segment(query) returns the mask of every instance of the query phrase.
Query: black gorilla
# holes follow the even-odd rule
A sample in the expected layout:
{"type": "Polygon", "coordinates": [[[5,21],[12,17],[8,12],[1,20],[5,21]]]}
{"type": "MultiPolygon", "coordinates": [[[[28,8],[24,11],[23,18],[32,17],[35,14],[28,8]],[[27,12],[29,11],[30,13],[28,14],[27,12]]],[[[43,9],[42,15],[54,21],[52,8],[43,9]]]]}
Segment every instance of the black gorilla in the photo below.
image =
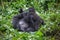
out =
{"type": "Polygon", "coordinates": [[[40,25],[43,24],[44,24],[44,22],[36,13],[34,8],[30,8],[26,11],[22,11],[24,10],[20,9],[19,13],[21,13],[13,17],[13,19],[12,23],[14,28],[20,30],[18,31],[28,32],[32,32],[37,31],[40,25]]]}

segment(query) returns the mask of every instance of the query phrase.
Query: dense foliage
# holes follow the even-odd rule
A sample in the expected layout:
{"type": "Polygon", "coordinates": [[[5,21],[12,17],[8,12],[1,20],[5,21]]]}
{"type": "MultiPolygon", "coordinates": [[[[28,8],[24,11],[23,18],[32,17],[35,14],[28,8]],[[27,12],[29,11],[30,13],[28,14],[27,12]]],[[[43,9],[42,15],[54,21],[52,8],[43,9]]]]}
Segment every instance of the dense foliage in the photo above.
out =
{"type": "Polygon", "coordinates": [[[46,0],[0,0],[0,40],[55,40],[55,39],[57,40],[60,40],[60,35],[59,34],[60,34],[60,1],[59,0],[49,0],[49,1],[46,1],[46,0]],[[28,8],[32,6],[36,9],[37,13],[41,18],[44,19],[45,25],[41,25],[40,29],[37,31],[36,32],[27,33],[27,32],[20,32],[14,29],[13,30],[12,22],[11,21],[12,21],[12,18],[13,16],[18,14],[18,10],[19,8],[23,8],[25,10],[26,8],[28,8]],[[58,35],[57,34],[58,34],[58,35]],[[57,39],[56,39],[57,38],[57,39]]]}

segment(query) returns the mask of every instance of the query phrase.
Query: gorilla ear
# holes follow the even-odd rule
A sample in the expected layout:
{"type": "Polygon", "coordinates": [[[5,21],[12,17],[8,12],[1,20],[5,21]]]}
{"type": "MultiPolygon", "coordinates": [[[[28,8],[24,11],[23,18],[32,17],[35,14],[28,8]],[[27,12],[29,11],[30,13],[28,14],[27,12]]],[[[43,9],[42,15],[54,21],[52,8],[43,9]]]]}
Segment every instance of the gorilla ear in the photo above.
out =
{"type": "Polygon", "coordinates": [[[19,13],[22,13],[23,11],[23,9],[21,7],[19,10],[19,13]]]}
{"type": "Polygon", "coordinates": [[[35,12],[35,11],[34,7],[30,7],[29,10],[29,12],[35,12]]]}

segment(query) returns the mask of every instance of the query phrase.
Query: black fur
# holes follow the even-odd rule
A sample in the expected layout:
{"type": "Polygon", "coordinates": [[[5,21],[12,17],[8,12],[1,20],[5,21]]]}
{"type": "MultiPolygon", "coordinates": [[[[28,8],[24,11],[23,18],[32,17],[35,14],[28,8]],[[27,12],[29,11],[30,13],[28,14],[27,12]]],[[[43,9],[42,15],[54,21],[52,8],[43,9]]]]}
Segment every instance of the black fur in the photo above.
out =
{"type": "Polygon", "coordinates": [[[43,24],[44,24],[44,22],[36,13],[34,8],[29,8],[28,11],[22,11],[24,10],[20,9],[19,13],[21,13],[13,17],[13,22],[12,20],[13,26],[14,28],[19,30],[19,31],[32,32],[33,30],[33,32],[38,30],[40,25],[43,24]],[[23,26],[18,24],[20,23],[18,22],[21,22],[21,20],[24,21],[25,24],[22,24],[25,25],[26,23],[26,27],[24,26],[24,28],[20,26],[23,26]]]}

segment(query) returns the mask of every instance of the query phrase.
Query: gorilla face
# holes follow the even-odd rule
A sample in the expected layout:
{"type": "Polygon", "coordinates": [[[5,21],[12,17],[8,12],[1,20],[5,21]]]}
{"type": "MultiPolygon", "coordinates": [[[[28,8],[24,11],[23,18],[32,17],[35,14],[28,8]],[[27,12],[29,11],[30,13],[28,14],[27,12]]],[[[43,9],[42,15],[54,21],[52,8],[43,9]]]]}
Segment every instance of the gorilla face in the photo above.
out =
{"type": "Polygon", "coordinates": [[[34,28],[29,26],[29,24],[23,19],[19,20],[19,21],[17,25],[17,29],[21,31],[30,32],[34,31],[34,28]]]}
{"type": "Polygon", "coordinates": [[[20,31],[21,30],[23,31],[27,29],[28,25],[23,19],[19,21],[17,26],[20,27],[20,31]],[[18,25],[19,25],[20,26],[18,26],[18,25]]]}

